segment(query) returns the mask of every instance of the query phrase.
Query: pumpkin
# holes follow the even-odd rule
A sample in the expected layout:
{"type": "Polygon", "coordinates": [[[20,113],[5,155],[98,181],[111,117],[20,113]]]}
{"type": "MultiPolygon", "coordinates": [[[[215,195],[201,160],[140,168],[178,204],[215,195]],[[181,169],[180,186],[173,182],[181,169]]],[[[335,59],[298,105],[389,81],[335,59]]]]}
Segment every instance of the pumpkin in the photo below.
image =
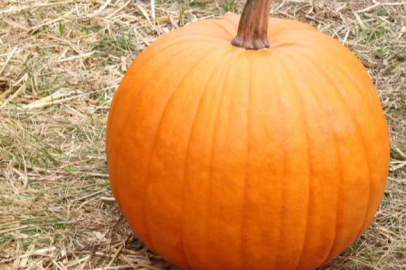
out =
{"type": "Polygon", "coordinates": [[[165,34],[138,55],[124,77],[112,101],[107,126],[107,159],[112,191],[120,209],[135,234],[151,250],[182,269],[205,270],[249,269],[254,270],[311,270],[328,263],[352,244],[371,224],[384,193],[389,165],[389,142],[387,124],[371,79],[361,62],[342,44],[309,25],[297,21],[268,17],[271,4],[269,0],[248,0],[241,17],[231,12],[220,18],[199,21],[165,34]]]}

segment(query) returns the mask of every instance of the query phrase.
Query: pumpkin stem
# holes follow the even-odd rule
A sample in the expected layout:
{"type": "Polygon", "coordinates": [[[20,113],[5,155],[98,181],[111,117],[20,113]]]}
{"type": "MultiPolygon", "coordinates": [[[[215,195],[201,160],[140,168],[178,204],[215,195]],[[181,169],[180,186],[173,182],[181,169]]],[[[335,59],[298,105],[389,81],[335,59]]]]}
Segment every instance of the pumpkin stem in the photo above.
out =
{"type": "Polygon", "coordinates": [[[238,31],[237,36],[232,40],[232,45],[243,48],[247,50],[258,50],[271,47],[270,46],[267,36],[268,21],[271,4],[271,0],[247,0],[247,1],[240,19],[238,31]]]}

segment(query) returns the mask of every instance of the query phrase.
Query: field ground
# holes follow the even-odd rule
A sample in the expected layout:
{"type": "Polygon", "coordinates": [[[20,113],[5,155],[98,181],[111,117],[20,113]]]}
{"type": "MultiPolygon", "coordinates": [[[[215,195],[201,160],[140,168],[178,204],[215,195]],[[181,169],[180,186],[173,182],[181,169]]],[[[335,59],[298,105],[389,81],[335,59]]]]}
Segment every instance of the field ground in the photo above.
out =
{"type": "MultiPolygon", "coordinates": [[[[208,3],[189,0],[171,0],[138,2],[134,0],[0,0],[0,269],[116,269],[175,269],[150,252],[133,237],[125,221],[120,215],[109,188],[104,147],[106,120],[111,99],[126,70],[136,55],[163,33],[200,19],[220,16],[228,11],[240,13],[244,2],[216,0],[208,3]]],[[[359,0],[275,0],[271,12],[273,16],[297,19],[311,24],[345,44],[362,60],[373,78],[387,118],[391,134],[391,169],[386,193],[373,225],[352,247],[324,269],[383,269],[387,270],[406,269],[406,2],[402,0],[383,1],[359,0]]]]}

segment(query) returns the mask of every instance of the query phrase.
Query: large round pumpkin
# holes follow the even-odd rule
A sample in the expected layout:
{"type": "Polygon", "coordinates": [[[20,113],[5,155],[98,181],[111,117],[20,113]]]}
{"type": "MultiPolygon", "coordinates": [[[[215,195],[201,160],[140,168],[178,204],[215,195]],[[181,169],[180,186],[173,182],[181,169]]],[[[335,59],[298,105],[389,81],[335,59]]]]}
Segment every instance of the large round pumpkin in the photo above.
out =
{"type": "Polygon", "coordinates": [[[389,159],[389,145],[387,125],[373,85],[364,67],[352,53],[338,42],[310,26],[296,21],[271,18],[268,23],[269,48],[238,47],[231,44],[237,33],[240,15],[228,14],[221,18],[200,21],[164,35],[142,52],[133,62],[113,99],[107,126],[107,157],[112,190],[120,209],[136,235],[154,252],[183,269],[204,270],[260,270],[309,270],[326,264],[343,251],[365,231],[372,221],[385,189],[389,159]]]}

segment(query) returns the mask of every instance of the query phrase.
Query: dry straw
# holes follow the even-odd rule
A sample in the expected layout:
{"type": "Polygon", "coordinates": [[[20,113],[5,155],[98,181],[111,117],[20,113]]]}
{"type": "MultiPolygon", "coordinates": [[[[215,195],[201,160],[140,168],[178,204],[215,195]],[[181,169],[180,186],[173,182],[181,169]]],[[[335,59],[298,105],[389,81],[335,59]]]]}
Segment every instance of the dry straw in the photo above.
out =
{"type": "MultiPolygon", "coordinates": [[[[130,0],[69,0],[65,1],[37,0],[0,0],[0,269],[175,269],[146,249],[131,233],[125,221],[120,215],[109,188],[104,149],[105,125],[112,96],[130,63],[138,53],[164,33],[194,21],[219,16],[228,11],[240,12],[243,5],[241,1],[214,0],[210,2],[187,0],[140,1],[130,0]]],[[[338,0],[275,0],[272,9],[273,16],[298,19],[311,24],[345,44],[362,60],[374,80],[390,127],[392,148],[391,170],[387,190],[373,225],[352,247],[325,269],[406,269],[406,53],[406,1],[338,0]]]]}

